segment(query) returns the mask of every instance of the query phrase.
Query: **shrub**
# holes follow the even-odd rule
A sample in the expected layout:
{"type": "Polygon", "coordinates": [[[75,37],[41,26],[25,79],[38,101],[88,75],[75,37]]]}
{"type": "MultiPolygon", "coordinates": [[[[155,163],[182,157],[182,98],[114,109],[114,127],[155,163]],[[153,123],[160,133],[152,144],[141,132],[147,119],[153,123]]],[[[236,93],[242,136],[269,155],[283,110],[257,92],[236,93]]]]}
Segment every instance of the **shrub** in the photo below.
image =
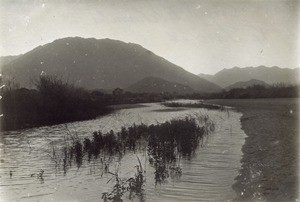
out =
{"type": "Polygon", "coordinates": [[[98,102],[98,100],[93,98],[91,94],[83,89],[76,87],[61,80],[55,77],[49,76],[42,76],[35,82],[36,86],[36,90],[29,90],[24,88],[16,89],[7,88],[3,91],[2,108],[2,112],[5,116],[1,118],[1,130],[8,130],[19,129],[44,125],[49,125],[73,121],[90,119],[107,113],[111,111],[111,108],[107,107],[108,103],[102,102],[98,102]]]}

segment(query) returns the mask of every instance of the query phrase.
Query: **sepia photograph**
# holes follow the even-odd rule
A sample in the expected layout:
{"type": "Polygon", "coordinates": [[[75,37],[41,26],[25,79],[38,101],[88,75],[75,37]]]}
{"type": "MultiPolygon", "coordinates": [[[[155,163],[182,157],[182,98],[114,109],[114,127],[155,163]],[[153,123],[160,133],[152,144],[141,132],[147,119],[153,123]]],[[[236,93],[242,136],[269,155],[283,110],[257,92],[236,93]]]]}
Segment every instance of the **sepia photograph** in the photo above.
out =
{"type": "Polygon", "coordinates": [[[294,202],[299,201],[299,151],[300,23],[300,0],[294,0],[0,0],[0,201],[43,202],[53,201],[82,202],[162,201],[166,202],[181,201],[217,202],[240,201],[294,202]]]}

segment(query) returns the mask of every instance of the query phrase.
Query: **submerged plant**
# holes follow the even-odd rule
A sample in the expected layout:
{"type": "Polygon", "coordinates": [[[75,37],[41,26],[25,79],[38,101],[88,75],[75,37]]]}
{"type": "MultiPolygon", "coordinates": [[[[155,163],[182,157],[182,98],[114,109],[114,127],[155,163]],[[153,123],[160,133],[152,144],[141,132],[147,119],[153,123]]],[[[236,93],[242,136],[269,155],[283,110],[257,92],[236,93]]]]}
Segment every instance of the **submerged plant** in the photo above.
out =
{"type": "Polygon", "coordinates": [[[141,162],[139,158],[137,157],[139,163],[140,164],[134,167],[136,167],[136,171],[135,176],[128,179],[129,186],[128,188],[130,192],[130,198],[132,198],[133,193],[138,196],[141,196],[141,198],[143,194],[142,192],[144,191],[143,187],[146,180],[144,175],[146,172],[143,168],[141,162]]]}
{"type": "Polygon", "coordinates": [[[105,201],[112,201],[116,202],[123,201],[122,198],[123,195],[127,190],[128,189],[126,185],[126,179],[121,179],[116,172],[115,177],[116,182],[115,184],[112,191],[110,193],[106,192],[102,193],[102,199],[105,201]]]}
{"type": "MultiPolygon", "coordinates": [[[[109,174],[113,175],[113,177],[115,180],[115,184],[111,192],[106,192],[102,193],[102,197],[103,201],[123,201],[122,196],[127,192],[129,192],[129,198],[132,198],[134,193],[137,196],[142,196],[143,194],[143,187],[145,182],[145,178],[144,174],[145,172],[143,169],[139,158],[137,157],[139,164],[140,165],[135,166],[137,170],[134,176],[130,178],[120,178],[118,174],[118,170],[114,173],[109,172],[109,174]]],[[[112,178],[108,181],[108,182],[112,180],[112,178]]]]}
{"type": "Polygon", "coordinates": [[[140,148],[143,148],[145,152],[147,151],[149,163],[155,168],[154,175],[155,183],[158,184],[165,182],[170,176],[173,178],[181,176],[182,172],[180,165],[180,158],[185,157],[191,158],[198,146],[204,135],[210,134],[215,128],[214,122],[211,121],[207,115],[202,115],[196,118],[188,116],[183,119],[173,119],[157,125],[152,124],[148,126],[144,124],[138,125],[134,124],[128,128],[122,127],[120,132],[111,131],[103,134],[101,131],[94,132],[92,138],[86,138],[81,142],[77,136],[69,135],[65,140],[65,145],[63,148],[63,157],[64,173],[71,166],[71,162],[75,162],[78,168],[80,167],[85,158],[89,163],[92,159],[97,159],[101,155],[102,168],[104,173],[112,174],[116,182],[111,192],[102,193],[102,197],[104,201],[120,201],[125,192],[129,191],[132,198],[133,195],[142,196],[143,188],[145,181],[145,171],[138,157],[139,164],[135,166],[137,171],[133,177],[126,179],[122,179],[118,176],[118,172],[112,173],[109,170],[109,165],[105,160],[105,156],[119,156],[119,161],[127,151],[135,151],[140,148]],[[199,125],[200,121],[202,126],[199,125]]]}

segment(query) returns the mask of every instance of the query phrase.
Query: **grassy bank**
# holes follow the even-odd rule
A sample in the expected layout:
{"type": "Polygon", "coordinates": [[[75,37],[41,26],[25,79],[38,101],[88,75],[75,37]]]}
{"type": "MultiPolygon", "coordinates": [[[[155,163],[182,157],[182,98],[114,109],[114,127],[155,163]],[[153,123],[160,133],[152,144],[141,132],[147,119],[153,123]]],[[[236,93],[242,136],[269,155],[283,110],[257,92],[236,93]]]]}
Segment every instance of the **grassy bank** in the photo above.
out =
{"type": "Polygon", "coordinates": [[[241,162],[242,166],[240,171],[240,175],[236,178],[236,182],[233,186],[238,195],[238,200],[254,200],[265,199],[269,201],[295,201],[298,197],[298,181],[299,177],[298,170],[298,162],[299,130],[298,126],[299,122],[299,116],[298,105],[299,99],[251,99],[233,100],[210,100],[207,102],[233,107],[244,114],[241,119],[242,128],[248,136],[242,149],[243,155],[241,162]]]}

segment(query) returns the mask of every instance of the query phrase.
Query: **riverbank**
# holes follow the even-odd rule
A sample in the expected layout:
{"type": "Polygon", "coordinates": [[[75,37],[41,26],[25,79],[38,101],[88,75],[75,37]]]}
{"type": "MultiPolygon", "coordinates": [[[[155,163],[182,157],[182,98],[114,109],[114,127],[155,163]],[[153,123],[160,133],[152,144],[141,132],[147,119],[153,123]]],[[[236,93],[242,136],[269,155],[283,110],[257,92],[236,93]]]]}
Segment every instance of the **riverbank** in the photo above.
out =
{"type": "Polygon", "coordinates": [[[114,110],[128,109],[137,108],[145,107],[148,105],[142,104],[136,103],[138,104],[122,104],[112,105],[108,106],[110,107],[114,110]]]}
{"type": "Polygon", "coordinates": [[[298,105],[299,99],[230,99],[226,100],[210,100],[206,102],[234,107],[235,109],[243,114],[241,119],[242,127],[248,137],[246,138],[245,143],[242,148],[243,154],[241,162],[242,166],[240,171],[240,175],[236,177],[236,182],[233,187],[237,194],[237,200],[256,200],[279,201],[294,201],[299,198],[298,191],[298,182],[299,176],[298,172],[299,144],[299,124],[299,112],[298,105]]]}

